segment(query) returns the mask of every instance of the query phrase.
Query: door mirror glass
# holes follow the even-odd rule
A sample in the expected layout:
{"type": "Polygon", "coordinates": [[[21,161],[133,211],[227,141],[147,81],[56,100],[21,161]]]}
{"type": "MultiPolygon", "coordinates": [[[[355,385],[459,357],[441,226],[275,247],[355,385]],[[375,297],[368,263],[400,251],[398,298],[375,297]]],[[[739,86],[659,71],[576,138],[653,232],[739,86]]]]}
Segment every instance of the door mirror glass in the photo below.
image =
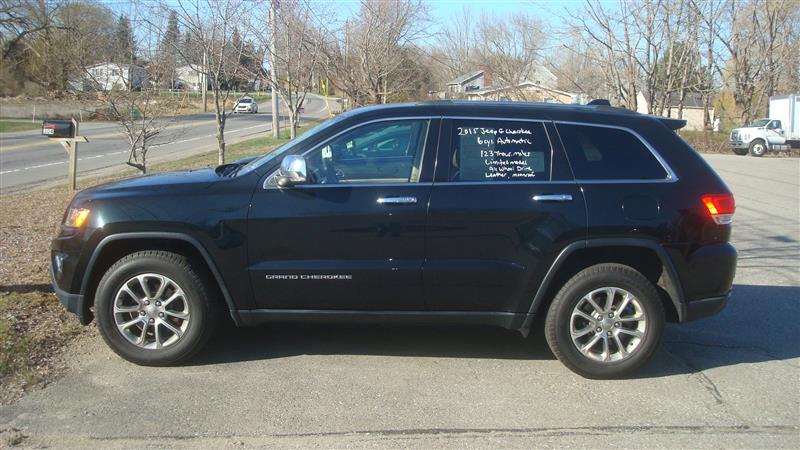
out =
{"type": "Polygon", "coordinates": [[[300,155],[287,155],[282,161],[281,165],[276,178],[277,185],[281,187],[288,187],[306,183],[307,179],[307,167],[305,158],[300,155]]]}

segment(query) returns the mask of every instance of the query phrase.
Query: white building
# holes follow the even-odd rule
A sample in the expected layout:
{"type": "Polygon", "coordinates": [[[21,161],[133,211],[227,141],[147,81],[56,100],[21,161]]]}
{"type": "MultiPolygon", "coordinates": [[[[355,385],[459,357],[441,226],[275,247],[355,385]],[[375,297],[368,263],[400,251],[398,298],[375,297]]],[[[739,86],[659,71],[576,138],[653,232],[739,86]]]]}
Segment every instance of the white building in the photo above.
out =
{"type": "Polygon", "coordinates": [[[141,88],[144,84],[147,78],[147,72],[143,67],[127,64],[109,63],[103,63],[92,66],[87,69],[89,82],[99,90],[108,91],[114,88],[141,88]]]}
{"type": "MultiPolygon", "coordinates": [[[[684,97],[681,117],[678,117],[681,111],[679,97],[678,93],[672,93],[667,96],[663,112],[661,114],[666,117],[679,118],[687,121],[686,130],[700,131],[704,129],[704,109],[703,98],[701,94],[687,92],[684,97]]],[[[637,112],[647,114],[650,109],[646,92],[640,91],[637,94],[637,112]]],[[[710,123],[713,123],[715,118],[715,111],[713,106],[709,106],[709,117],[710,123]]],[[[662,96],[658,92],[657,96],[662,96]]],[[[657,110],[654,114],[658,114],[657,110]]]]}
{"type": "Polygon", "coordinates": [[[201,66],[189,65],[185,65],[175,69],[175,74],[177,83],[181,88],[193,91],[200,91],[202,85],[203,75],[199,70],[201,66]]]}

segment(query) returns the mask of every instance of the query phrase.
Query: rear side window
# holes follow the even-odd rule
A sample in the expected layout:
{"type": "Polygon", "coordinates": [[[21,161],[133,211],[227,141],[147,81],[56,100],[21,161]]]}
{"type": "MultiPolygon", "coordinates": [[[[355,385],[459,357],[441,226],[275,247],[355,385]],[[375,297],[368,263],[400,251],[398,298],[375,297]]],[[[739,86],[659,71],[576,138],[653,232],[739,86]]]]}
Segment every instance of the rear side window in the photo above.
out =
{"type": "Polygon", "coordinates": [[[452,137],[453,148],[450,157],[450,181],[546,181],[550,179],[551,148],[543,123],[535,122],[502,120],[453,120],[452,137]]]}
{"type": "Polygon", "coordinates": [[[638,137],[625,130],[598,126],[557,124],[558,131],[565,148],[576,178],[583,180],[648,180],[665,179],[668,174],[653,154],[638,137]]]}

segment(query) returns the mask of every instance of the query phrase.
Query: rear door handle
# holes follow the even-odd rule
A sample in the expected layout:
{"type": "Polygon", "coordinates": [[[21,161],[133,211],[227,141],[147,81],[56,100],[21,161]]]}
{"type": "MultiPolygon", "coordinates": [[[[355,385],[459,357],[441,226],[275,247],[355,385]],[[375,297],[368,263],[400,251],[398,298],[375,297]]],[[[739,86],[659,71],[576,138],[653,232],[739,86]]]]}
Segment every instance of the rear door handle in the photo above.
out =
{"type": "Polygon", "coordinates": [[[573,199],[572,195],[568,194],[547,194],[543,195],[535,195],[531,198],[535,201],[542,202],[563,202],[572,201],[573,199]]]}
{"type": "Polygon", "coordinates": [[[382,204],[417,204],[417,198],[408,196],[409,197],[381,197],[377,199],[377,203],[382,204]]]}

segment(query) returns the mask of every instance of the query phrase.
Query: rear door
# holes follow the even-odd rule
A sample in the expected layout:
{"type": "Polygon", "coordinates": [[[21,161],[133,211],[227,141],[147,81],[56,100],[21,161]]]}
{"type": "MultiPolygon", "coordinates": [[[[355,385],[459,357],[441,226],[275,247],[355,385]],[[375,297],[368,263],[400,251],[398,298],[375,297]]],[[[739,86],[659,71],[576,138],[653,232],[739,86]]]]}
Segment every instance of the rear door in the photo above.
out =
{"type": "Polygon", "coordinates": [[[426,259],[423,271],[426,301],[431,310],[456,311],[527,312],[538,286],[558,253],[567,245],[586,236],[586,212],[582,193],[574,181],[560,146],[555,151],[551,143],[552,125],[546,122],[515,119],[444,119],[436,177],[430,198],[426,243],[426,259]]]}

